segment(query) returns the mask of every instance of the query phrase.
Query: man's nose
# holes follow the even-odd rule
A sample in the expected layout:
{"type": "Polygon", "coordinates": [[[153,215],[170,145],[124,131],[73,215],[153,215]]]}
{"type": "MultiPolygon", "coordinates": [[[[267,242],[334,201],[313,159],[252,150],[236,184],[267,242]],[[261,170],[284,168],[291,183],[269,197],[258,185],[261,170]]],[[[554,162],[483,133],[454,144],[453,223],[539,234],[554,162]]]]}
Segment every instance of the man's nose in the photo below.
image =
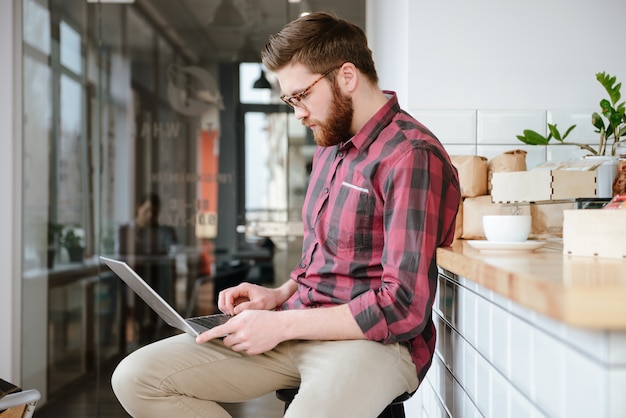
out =
{"type": "Polygon", "coordinates": [[[308,110],[304,107],[300,106],[294,108],[294,112],[296,119],[301,120],[305,118],[309,114],[308,110]]]}

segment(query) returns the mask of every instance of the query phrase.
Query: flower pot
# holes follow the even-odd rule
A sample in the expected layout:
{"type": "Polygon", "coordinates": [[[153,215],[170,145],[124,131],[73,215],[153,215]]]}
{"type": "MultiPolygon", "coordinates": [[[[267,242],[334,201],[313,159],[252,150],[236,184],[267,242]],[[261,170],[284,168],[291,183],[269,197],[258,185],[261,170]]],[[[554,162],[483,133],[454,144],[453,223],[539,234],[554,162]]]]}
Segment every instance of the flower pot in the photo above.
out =
{"type": "Polygon", "coordinates": [[[47,252],[46,261],[46,265],[48,269],[53,269],[55,260],[56,250],[54,249],[48,249],[47,252]]]}
{"type": "Polygon", "coordinates": [[[67,248],[69,260],[71,262],[82,262],[83,260],[84,248],[80,247],[67,248]]]}
{"type": "Polygon", "coordinates": [[[617,174],[618,157],[609,156],[585,156],[584,159],[590,161],[596,162],[601,164],[596,170],[596,197],[603,198],[611,198],[613,195],[612,186],[613,188],[613,182],[617,174]]]}

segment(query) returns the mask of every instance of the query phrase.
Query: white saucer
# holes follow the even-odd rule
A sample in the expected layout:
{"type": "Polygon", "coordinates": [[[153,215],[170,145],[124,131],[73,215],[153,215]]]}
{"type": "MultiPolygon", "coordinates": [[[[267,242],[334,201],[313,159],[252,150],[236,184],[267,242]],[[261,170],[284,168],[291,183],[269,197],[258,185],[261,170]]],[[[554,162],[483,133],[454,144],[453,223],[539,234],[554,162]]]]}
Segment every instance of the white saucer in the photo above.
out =
{"type": "Polygon", "coordinates": [[[545,241],[528,240],[523,242],[495,242],[484,240],[467,240],[469,245],[480,250],[495,251],[533,251],[544,246],[545,245],[545,241]]]}

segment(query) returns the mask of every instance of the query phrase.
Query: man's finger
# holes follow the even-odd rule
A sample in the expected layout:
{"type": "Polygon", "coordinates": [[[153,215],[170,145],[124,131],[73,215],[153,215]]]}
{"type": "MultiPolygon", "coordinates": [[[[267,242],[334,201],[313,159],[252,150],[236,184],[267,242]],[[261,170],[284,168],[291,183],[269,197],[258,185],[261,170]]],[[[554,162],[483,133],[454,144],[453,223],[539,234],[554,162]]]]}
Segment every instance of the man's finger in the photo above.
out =
{"type": "Polygon", "coordinates": [[[202,333],[196,337],[196,342],[201,344],[216,338],[222,338],[230,333],[229,329],[228,324],[223,324],[210,329],[202,333]]]}

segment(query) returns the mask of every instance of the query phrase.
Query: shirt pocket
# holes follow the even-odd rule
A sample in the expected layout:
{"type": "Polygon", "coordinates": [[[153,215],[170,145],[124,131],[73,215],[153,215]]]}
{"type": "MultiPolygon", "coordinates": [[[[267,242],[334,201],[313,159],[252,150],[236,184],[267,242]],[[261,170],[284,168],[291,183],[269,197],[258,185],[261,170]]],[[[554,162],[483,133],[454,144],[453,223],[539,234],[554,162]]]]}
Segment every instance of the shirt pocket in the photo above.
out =
{"type": "Polygon", "coordinates": [[[345,182],[343,182],[338,192],[333,209],[334,213],[330,220],[329,228],[327,238],[329,246],[335,250],[337,254],[344,253],[352,253],[357,250],[366,250],[371,249],[372,245],[373,227],[373,222],[375,210],[375,198],[370,190],[365,187],[345,182]]]}

